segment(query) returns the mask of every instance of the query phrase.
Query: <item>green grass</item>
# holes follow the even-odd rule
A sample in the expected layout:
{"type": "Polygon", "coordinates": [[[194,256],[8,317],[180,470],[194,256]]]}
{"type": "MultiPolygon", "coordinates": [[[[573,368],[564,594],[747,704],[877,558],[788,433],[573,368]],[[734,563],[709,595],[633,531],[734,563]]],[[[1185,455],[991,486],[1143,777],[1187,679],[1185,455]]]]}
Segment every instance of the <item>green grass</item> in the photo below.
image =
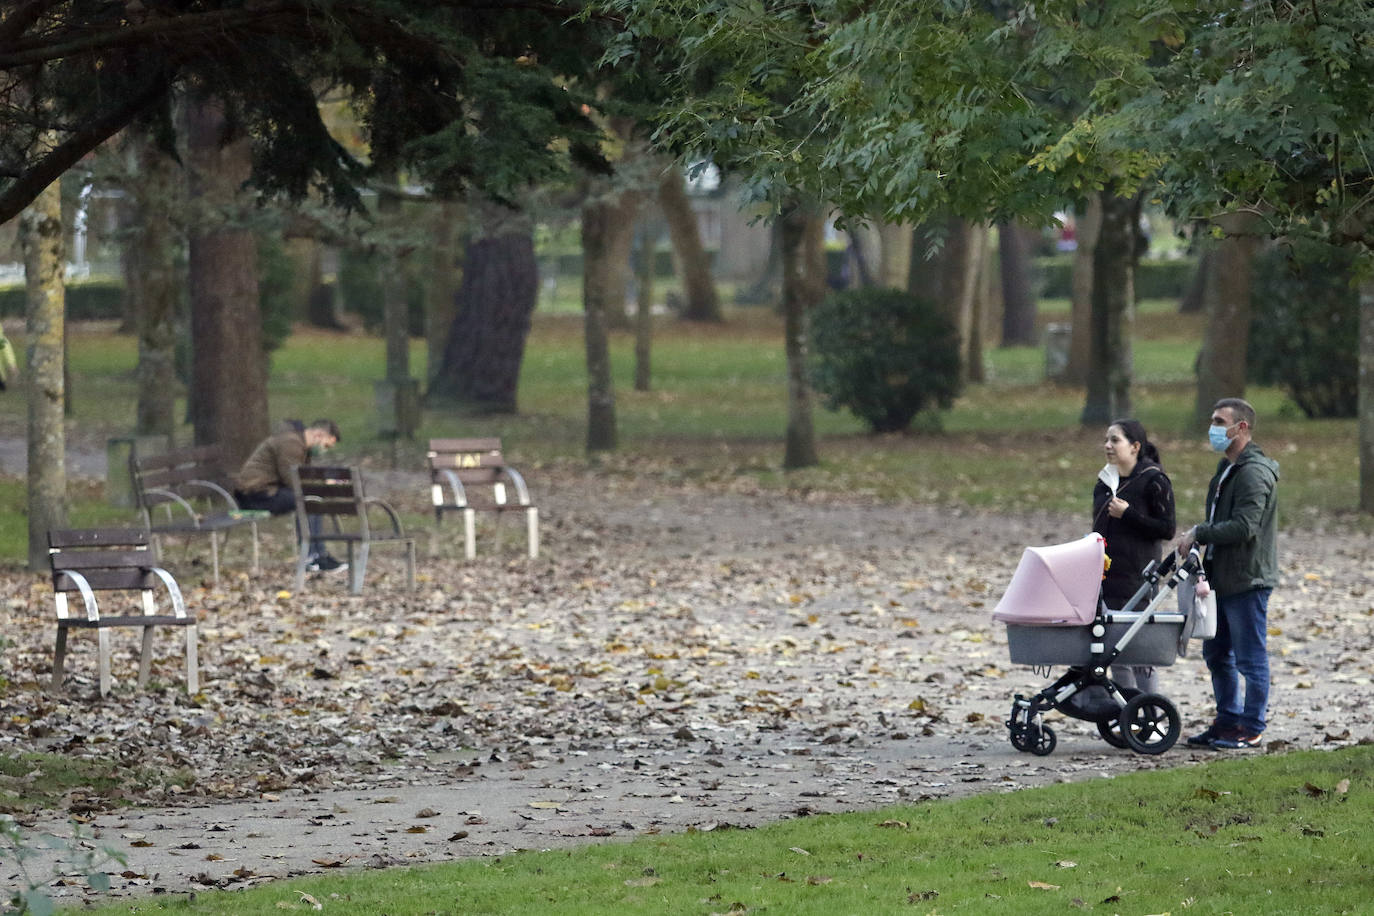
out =
{"type": "Polygon", "coordinates": [[[184,783],[191,775],[185,772],[160,776],[150,769],[122,764],[107,760],[91,759],[56,754],[18,753],[0,755],[0,813],[18,813],[63,809],[76,813],[106,807],[110,799],[121,799],[124,789],[145,787],[150,784],[165,781],[184,783]]]}
{"type": "Polygon", "coordinates": [[[996,912],[1056,916],[1065,912],[1330,914],[1366,912],[1374,884],[1374,849],[1366,840],[1374,826],[1374,749],[1359,747],[1332,752],[1305,752],[1222,760],[1204,765],[870,812],[803,818],[756,830],[720,830],[402,870],[327,874],[238,892],[199,894],[194,900],[153,898],[89,911],[97,913],[173,913],[218,914],[310,910],[308,895],[333,914],[624,914],[786,913],[800,914],[996,912]]]}
{"type": "MultiPolygon", "coordinates": [[[[997,508],[1086,513],[1092,481],[1101,463],[1100,430],[1080,427],[1083,391],[1044,382],[1042,347],[989,349],[987,383],[972,385],[937,422],[922,417],[910,435],[872,437],[853,416],[817,408],[815,416],[822,466],[784,475],[780,467],[785,426],[785,368],[779,319],[769,308],[734,309],[724,325],[703,326],[659,320],[653,356],[653,391],[632,391],[633,342],[628,332],[615,333],[612,346],[620,450],[596,461],[602,471],[725,484],[745,475],[773,487],[997,508]]],[[[372,384],[384,374],[384,347],[379,338],[300,330],[273,356],[269,395],[272,420],[334,416],[345,434],[338,458],[419,468],[424,440],[434,436],[499,435],[516,462],[536,471],[543,462],[585,463],[586,383],[581,316],[537,314],[523,365],[517,415],[482,416],[427,410],[414,441],[393,443],[378,439],[372,384]]],[[[1146,301],[1135,322],[1135,412],[1160,445],[1176,488],[1181,521],[1199,513],[1203,489],[1215,462],[1201,430],[1190,428],[1194,393],[1192,367],[1201,333],[1200,316],[1178,316],[1174,302],[1146,301]]],[[[1252,388],[1248,394],[1260,413],[1258,441],[1283,464],[1281,524],[1305,523],[1335,514],[1356,525],[1356,427],[1354,421],[1306,421],[1276,389],[1252,388]]],[[[136,344],[133,338],[80,327],[71,335],[73,434],[99,449],[107,436],[126,435],[133,423],[136,344]]],[[[23,483],[0,481],[0,562],[15,562],[24,555],[23,483]]],[[[73,524],[131,521],[132,515],[102,506],[99,493],[89,488],[73,491],[73,524]]],[[[0,433],[23,437],[24,399],[12,391],[0,399],[0,433]]],[[[1042,302],[1041,324],[1067,319],[1066,301],[1042,302]]],[[[425,376],[425,347],[419,340],[412,345],[412,374],[425,376]]]]}

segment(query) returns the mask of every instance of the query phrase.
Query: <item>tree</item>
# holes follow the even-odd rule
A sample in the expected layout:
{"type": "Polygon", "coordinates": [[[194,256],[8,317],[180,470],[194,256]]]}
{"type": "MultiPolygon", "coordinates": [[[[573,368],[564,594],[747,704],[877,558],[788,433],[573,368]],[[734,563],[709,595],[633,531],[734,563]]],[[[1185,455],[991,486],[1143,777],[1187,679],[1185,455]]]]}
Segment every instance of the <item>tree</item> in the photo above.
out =
{"type": "Polygon", "coordinates": [[[267,403],[267,368],[259,300],[257,242],[251,230],[243,225],[237,192],[251,169],[248,137],[235,134],[220,102],[209,100],[187,106],[187,161],[191,168],[191,195],[199,213],[189,232],[190,316],[192,351],[190,406],[196,444],[220,444],[231,467],[243,461],[269,430],[267,403]]]}
{"type": "Polygon", "coordinates": [[[13,217],[47,185],[104,141],[139,118],[168,118],[168,101],[178,86],[223,99],[227,116],[253,144],[252,185],[299,199],[312,192],[349,207],[359,205],[358,187],[373,173],[386,175],[401,167],[447,196],[473,186],[501,200],[532,181],[560,175],[568,158],[596,168],[598,132],[581,106],[592,101],[562,75],[579,73],[597,53],[605,23],[575,16],[577,4],[550,2],[496,6],[456,0],[358,0],[344,4],[326,0],[204,0],[195,4],[82,2],[78,0],[27,0],[13,5],[0,23],[0,223],[13,217]],[[372,159],[364,166],[328,132],[316,101],[316,86],[334,86],[357,107],[372,159]],[[44,131],[56,132],[52,145],[34,145],[44,131]]]}
{"type": "Polygon", "coordinates": [[[1002,346],[1031,345],[1036,344],[1036,304],[1030,278],[1031,267],[1027,230],[1015,222],[1009,221],[998,224],[999,276],[1003,303],[1002,346]]]}
{"type": "Polygon", "coordinates": [[[433,372],[424,398],[426,406],[465,406],[482,412],[513,413],[517,408],[517,390],[524,349],[538,295],[538,278],[530,216],[523,210],[488,201],[470,207],[478,222],[464,252],[462,280],[457,295],[457,314],[448,331],[441,365],[433,372]]]}
{"type": "Polygon", "coordinates": [[[683,287],[686,304],[681,317],[689,321],[718,322],[723,320],[717,291],[711,272],[710,260],[702,242],[696,214],[688,197],[685,177],[677,162],[666,162],[658,188],[658,201],[667,225],[683,287]]]}
{"type": "Polygon", "coordinates": [[[19,223],[25,262],[28,402],[27,472],[28,502],[28,567],[35,570],[46,568],[48,552],[47,531],[66,526],[67,512],[64,412],[65,391],[64,366],[65,306],[63,229],[59,186],[55,181],[38,195],[19,223]]]}
{"type": "Polygon", "coordinates": [[[819,463],[813,424],[813,401],[808,375],[807,349],[809,312],[824,296],[826,288],[826,266],[823,243],[823,216],[818,206],[795,194],[785,205],[779,219],[783,267],[782,304],[787,365],[787,420],[783,466],[786,470],[813,466],[819,463]]]}

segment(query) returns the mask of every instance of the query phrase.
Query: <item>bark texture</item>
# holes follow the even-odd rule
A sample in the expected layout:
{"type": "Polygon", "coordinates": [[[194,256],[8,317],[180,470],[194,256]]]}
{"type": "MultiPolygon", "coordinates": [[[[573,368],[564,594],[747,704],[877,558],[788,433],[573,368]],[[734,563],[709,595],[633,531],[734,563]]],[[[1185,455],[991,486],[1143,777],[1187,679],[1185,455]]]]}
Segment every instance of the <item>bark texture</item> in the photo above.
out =
{"type": "Polygon", "coordinates": [[[1031,283],[1030,251],[1026,230],[1014,223],[1005,222],[998,225],[998,247],[1000,282],[1002,302],[1002,346],[1024,346],[1037,344],[1037,306],[1031,283]]]}
{"type": "Polygon", "coordinates": [[[624,313],[624,295],[629,252],[633,239],[634,218],[643,196],[635,191],[614,191],[601,187],[601,193],[589,193],[581,213],[583,260],[584,337],[588,376],[588,424],[586,446],[587,452],[612,451],[618,446],[614,390],[609,349],[609,332],[612,312],[624,313]]]}
{"type": "Polygon", "coordinates": [[[782,299],[787,370],[787,424],[783,465],[786,470],[807,467],[819,464],[813,421],[813,399],[808,377],[808,315],[826,293],[826,270],[823,243],[824,223],[818,207],[794,199],[784,209],[780,219],[780,237],[783,271],[782,299]]]}
{"type": "Polygon", "coordinates": [[[635,319],[635,356],[634,389],[638,391],[651,391],[651,367],[653,324],[653,312],[656,244],[664,225],[656,213],[651,212],[640,224],[640,256],[638,264],[636,289],[637,295],[635,319]]]}
{"type": "Polygon", "coordinates": [[[125,260],[125,280],[138,342],[136,435],[165,437],[169,445],[174,441],[178,419],[174,403],[179,387],[176,375],[175,349],[184,280],[177,261],[184,242],[177,217],[183,211],[185,197],[182,169],[144,134],[131,134],[134,171],[132,219],[125,260]]]}
{"type": "Polygon", "coordinates": [[[443,201],[434,208],[431,257],[425,303],[426,365],[426,387],[432,384],[435,374],[443,363],[443,356],[449,333],[457,314],[457,299],[459,270],[457,261],[458,253],[455,242],[462,213],[460,205],[451,201],[443,201]]]}
{"type": "Polygon", "coordinates": [[[1255,244],[1254,237],[1239,235],[1222,239],[1213,251],[1213,258],[1204,287],[1206,318],[1203,340],[1196,364],[1197,387],[1194,414],[1194,427],[1203,430],[1210,419],[1212,407],[1222,397],[1244,397],[1246,387],[1248,342],[1250,330],[1252,260],[1255,244]]]}
{"type": "Polygon", "coordinates": [[[1087,380],[1091,348],[1093,302],[1093,259],[1102,217],[1101,201],[1097,195],[1092,195],[1083,213],[1076,219],[1076,234],[1077,246],[1074,253],[1071,301],[1071,331],[1067,366],[1064,375],[1065,380],[1072,384],[1082,384],[1087,380]]]}
{"type": "Polygon", "coordinates": [[[1367,514],[1374,513],[1374,280],[1367,279],[1362,283],[1360,291],[1358,387],[1357,408],[1359,444],[1359,503],[1360,511],[1367,514]]]}
{"type": "Polygon", "coordinates": [[[457,316],[451,324],[441,364],[433,375],[425,399],[427,406],[456,405],[494,413],[516,412],[519,375],[538,291],[538,276],[531,225],[526,214],[485,206],[481,218],[486,233],[466,246],[462,279],[457,298],[457,316]]]}
{"type": "Polygon", "coordinates": [[[907,289],[910,278],[912,257],[912,227],[908,224],[879,223],[876,229],[880,238],[880,251],[878,269],[878,284],[886,288],[907,289]]]}
{"type": "Polygon", "coordinates": [[[191,190],[197,217],[189,233],[192,364],[190,401],[196,444],[221,444],[228,466],[236,467],[270,431],[266,385],[267,365],[262,338],[256,239],[235,215],[241,210],[240,188],[251,172],[251,151],[247,138],[229,133],[220,105],[214,102],[188,106],[187,121],[188,162],[192,169],[191,190]]]}
{"type": "Polygon", "coordinates": [[[1101,218],[1092,260],[1092,307],[1089,364],[1084,408],[1081,415],[1082,425],[1107,425],[1114,419],[1130,415],[1133,366],[1131,340],[1134,310],[1133,280],[1137,230],[1140,208],[1139,197],[1118,195],[1108,188],[1100,192],[1101,218]]]}
{"type": "Polygon", "coordinates": [[[38,570],[47,568],[47,531],[67,526],[64,409],[65,394],[64,349],[65,292],[63,270],[65,261],[59,185],[54,181],[20,216],[20,230],[25,262],[28,400],[27,449],[28,568],[38,570]]]}
{"type": "Polygon", "coordinates": [[[682,317],[687,320],[717,322],[723,318],[716,288],[711,272],[710,261],[702,242],[698,223],[687,194],[685,179],[680,169],[674,163],[664,170],[658,189],[658,200],[667,225],[684,289],[686,304],[682,317]]]}

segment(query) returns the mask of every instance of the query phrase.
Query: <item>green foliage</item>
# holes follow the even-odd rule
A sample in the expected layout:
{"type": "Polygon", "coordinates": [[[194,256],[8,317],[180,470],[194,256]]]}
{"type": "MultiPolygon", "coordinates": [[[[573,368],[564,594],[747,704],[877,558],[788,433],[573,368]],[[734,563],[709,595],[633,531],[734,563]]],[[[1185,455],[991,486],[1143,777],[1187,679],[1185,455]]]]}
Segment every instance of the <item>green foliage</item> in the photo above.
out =
{"type": "Polygon", "coordinates": [[[260,233],[258,237],[259,279],[259,302],[261,315],[263,344],[266,352],[270,353],[280,348],[290,334],[297,311],[292,297],[294,268],[280,236],[270,233],[260,233]]]}
{"type": "MultiPolygon", "coordinates": [[[[1196,270],[1196,260],[1192,258],[1142,260],[1137,264],[1134,279],[1137,299],[1181,299],[1196,270]]],[[[1071,298],[1072,288],[1073,258],[1070,254],[1033,258],[1034,275],[1039,285],[1039,294],[1045,298],[1071,298]]]]}
{"type": "Polygon", "coordinates": [[[1310,418],[1355,417],[1358,398],[1359,295],[1354,283],[1354,257],[1350,252],[1316,243],[1297,242],[1292,246],[1274,247],[1257,258],[1247,364],[1252,380],[1265,384],[1281,385],[1303,412],[1310,418]]]}
{"type": "Polygon", "coordinates": [[[830,409],[847,408],[876,432],[904,431],[919,411],[934,406],[949,408],[961,389],[957,332],[947,318],[932,305],[902,291],[872,288],[833,293],[816,309],[811,318],[812,384],[830,409]]]}
{"type": "MultiPolygon", "coordinates": [[[[365,328],[370,332],[379,333],[384,326],[384,308],[381,270],[386,261],[383,255],[354,249],[343,253],[340,258],[339,279],[339,291],[345,310],[361,317],[365,328]]],[[[425,332],[425,288],[414,275],[407,275],[406,282],[407,317],[408,331],[411,336],[422,337],[425,332]]]]}
{"type": "Polygon", "coordinates": [[[56,906],[44,889],[53,879],[74,874],[83,877],[90,888],[97,891],[109,891],[109,879],[104,867],[114,863],[126,865],[125,857],[117,851],[90,843],[91,838],[80,824],[72,822],[72,835],[69,839],[50,835],[36,836],[30,835],[11,819],[0,817],[0,861],[8,872],[12,867],[18,870],[19,883],[4,902],[15,912],[43,916],[53,913],[56,906]],[[33,872],[33,860],[47,850],[56,850],[60,861],[52,866],[49,873],[39,874],[33,872]]]}
{"type": "MultiPolygon", "coordinates": [[[[107,277],[101,277],[84,280],[68,281],[65,291],[67,321],[91,320],[116,320],[122,318],[124,307],[124,287],[121,280],[107,277]]],[[[25,286],[21,283],[16,285],[0,286],[0,317],[11,318],[21,318],[26,314],[25,286]]]]}

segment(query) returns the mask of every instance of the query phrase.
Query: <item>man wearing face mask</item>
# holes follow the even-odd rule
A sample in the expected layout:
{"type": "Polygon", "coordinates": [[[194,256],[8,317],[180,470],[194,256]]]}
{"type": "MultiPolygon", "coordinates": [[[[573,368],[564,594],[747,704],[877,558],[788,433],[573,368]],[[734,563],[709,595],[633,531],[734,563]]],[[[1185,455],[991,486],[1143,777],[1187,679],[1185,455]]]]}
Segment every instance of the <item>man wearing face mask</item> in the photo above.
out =
{"type": "MultiPolygon", "coordinates": [[[[270,511],[274,516],[295,512],[295,497],[290,481],[290,468],[307,463],[337,445],[340,438],[339,427],[331,419],[317,419],[307,427],[297,421],[286,421],[279,432],[260,443],[245,462],[235,480],[235,497],[241,509],[270,511]]],[[[311,540],[311,556],[306,569],[313,571],[343,571],[349,565],[329,555],[318,540],[311,540]]],[[[308,518],[311,536],[319,535],[322,516],[313,515],[308,518]]]]}
{"type": "Polygon", "coordinates": [[[1214,405],[1208,433],[1212,449],[1225,454],[1209,484],[1205,506],[1206,520],[1181,534],[1174,545],[1185,554],[1195,542],[1203,547],[1205,573],[1217,598],[1218,620],[1215,638],[1203,641],[1202,654],[1210,672],[1217,711],[1211,727],[1186,739],[1188,745],[1218,749],[1258,748],[1265,727],[1270,677],[1267,647],[1267,604],[1278,577],[1276,535],[1278,463],[1264,455],[1251,438],[1256,419],[1253,407],[1241,398],[1225,398],[1214,405]],[[1243,698],[1239,680],[1245,680],[1243,698]]]}

